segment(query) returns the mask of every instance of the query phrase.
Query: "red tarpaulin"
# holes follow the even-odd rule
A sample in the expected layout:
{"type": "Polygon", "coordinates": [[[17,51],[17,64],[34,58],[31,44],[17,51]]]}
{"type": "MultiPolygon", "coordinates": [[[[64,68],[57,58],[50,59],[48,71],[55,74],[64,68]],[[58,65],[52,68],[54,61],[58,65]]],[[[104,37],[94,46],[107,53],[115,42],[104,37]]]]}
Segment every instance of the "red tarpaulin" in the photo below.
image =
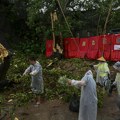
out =
{"type": "Polygon", "coordinates": [[[97,59],[98,55],[97,57],[98,53],[98,46],[99,36],[95,36],[93,37],[89,37],[88,40],[88,45],[87,58],[92,59],[97,59]]]}
{"type": "Polygon", "coordinates": [[[111,35],[101,35],[99,41],[99,47],[98,45],[99,48],[98,57],[101,57],[103,55],[106,60],[110,60],[111,46],[111,35]]]}
{"type": "Polygon", "coordinates": [[[88,47],[88,38],[81,38],[80,40],[80,44],[79,47],[80,45],[79,54],[79,58],[85,58],[85,57],[87,53],[88,47]]]}
{"type": "MultiPolygon", "coordinates": [[[[97,36],[86,38],[65,38],[64,41],[64,57],[67,58],[80,58],[97,59],[99,57],[104,56],[106,60],[117,61],[119,61],[120,59],[120,34],[116,34],[114,35],[105,35],[97,36]]],[[[53,40],[47,40],[46,43],[46,56],[49,57],[53,54],[53,40]]]]}
{"type": "Polygon", "coordinates": [[[77,58],[78,57],[79,45],[79,38],[65,38],[64,41],[64,54],[65,58],[77,58]]]}
{"type": "Polygon", "coordinates": [[[53,53],[53,40],[47,40],[46,43],[46,57],[50,57],[53,53]]]}
{"type": "Polygon", "coordinates": [[[69,58],[68,53],[69,40],[69,38],[65,38],[63,42],[64,44],[64,56],[65,58],[69,58]]]}
{"type": "Polygon", "coordinates": [[[111,60],[114,61],[119,61],[120,59],[120,34],[114,34],[116,35],[112,35],[111,40],[112,41],[111,48],[111,60]]]}

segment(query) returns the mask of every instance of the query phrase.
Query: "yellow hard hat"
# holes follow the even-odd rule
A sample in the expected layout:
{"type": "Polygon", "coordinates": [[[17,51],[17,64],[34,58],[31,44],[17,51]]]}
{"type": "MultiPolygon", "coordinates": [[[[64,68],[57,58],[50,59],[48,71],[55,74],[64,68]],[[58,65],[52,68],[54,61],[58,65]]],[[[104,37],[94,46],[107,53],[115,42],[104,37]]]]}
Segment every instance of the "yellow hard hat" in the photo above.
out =
{"type": "Polygon", "coordinates": [[[106,61],[104,57],[103,56],[97,59],[99,61],[104,61],[105,62],[106,61]]]}

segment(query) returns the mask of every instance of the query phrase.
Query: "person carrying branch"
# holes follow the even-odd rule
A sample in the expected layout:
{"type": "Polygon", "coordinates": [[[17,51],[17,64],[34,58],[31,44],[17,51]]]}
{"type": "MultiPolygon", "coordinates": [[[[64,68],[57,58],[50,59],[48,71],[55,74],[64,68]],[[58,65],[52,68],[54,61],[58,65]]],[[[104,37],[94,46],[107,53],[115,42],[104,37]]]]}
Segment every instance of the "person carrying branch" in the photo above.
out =
{"type": "Polygon", "coordinates": [[[81,95],[80,100],[79,115],[78,120],[96,120],[97,116],[97,96],[96,87],[96,83],[94,79],[93,78],[93,74],[91,70],[88,70],[85,74],[83,78],[79,81],[80,80],[69,80],[68,78],[67,83],[70,85],[77,87],[77,88],[81,88],[81,95]]]}
{"type": "Polygon", "coordinates": [[[23,74],[23,75],[30,74],[32,79],[31,82],[31,87],[32,91],[36,96],[36,105],[39,105],[40,103],[40,93],[41,95],[44,91],[43,79],[42,74],[42,67],[38,61],[35,60],[37,59],[33,56],[29,57],[29,62],[31,65],[27,68],[23,74]]]}

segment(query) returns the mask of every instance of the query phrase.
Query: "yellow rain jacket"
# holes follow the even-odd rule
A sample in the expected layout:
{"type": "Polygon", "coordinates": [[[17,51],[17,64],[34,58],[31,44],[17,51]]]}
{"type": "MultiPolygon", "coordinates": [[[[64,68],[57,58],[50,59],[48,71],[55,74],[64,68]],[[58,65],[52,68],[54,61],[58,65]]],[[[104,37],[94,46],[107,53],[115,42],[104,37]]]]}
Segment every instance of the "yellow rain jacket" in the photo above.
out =
{"type": "Polygon", "coordinates": [[[102,83],[101,82],[101,81],[104,77],[108,77],[108,74],[110,74],[110,69],[109,71],[108,64],[105,62],[101,63],[97,64],[99,65],[94,65],[94,67],[97,73],[96,82],[102,83]]]}

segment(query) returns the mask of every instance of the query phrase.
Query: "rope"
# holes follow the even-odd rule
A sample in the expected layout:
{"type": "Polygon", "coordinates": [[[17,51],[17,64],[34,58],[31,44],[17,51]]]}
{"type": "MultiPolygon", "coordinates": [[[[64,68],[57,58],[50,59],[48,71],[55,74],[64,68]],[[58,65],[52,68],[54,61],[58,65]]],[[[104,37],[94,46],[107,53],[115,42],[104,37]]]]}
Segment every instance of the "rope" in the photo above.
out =
{"type": "Polygon", "coordinates": [[[78,43],[76,42],[72,32],[66,18],[62,8],[59,0],[55,0],[57,1],[61,11],[66,23],[68,28],[71,35],[74,39],[73,39],[78,49],[78,51],[80,51],[78,43]]]}
{"type": "Polygon", "coordinates": [[[57,0],[59,6],[64,18],[68,28],[70,33],[72,36],[73,37],[74,37],[69,25],[66,18],[61,6],[60,2],[58,1],[60,0],[57,0]]]}

